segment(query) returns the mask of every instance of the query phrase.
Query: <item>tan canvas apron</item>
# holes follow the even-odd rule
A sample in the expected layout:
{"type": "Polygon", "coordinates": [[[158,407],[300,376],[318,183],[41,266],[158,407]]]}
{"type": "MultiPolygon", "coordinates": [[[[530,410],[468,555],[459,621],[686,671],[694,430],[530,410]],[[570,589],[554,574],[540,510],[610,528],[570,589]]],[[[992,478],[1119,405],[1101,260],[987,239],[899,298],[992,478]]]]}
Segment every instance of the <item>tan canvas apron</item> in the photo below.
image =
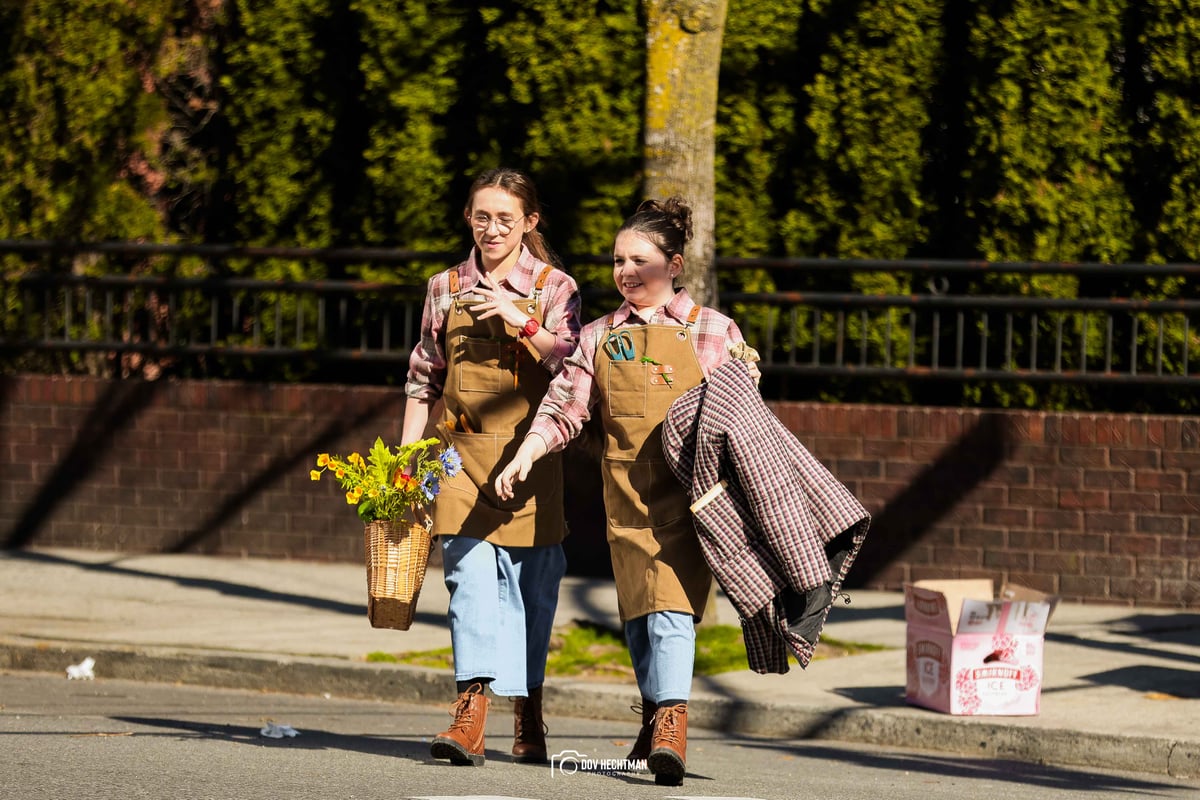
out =
{"type": "Polygon", "coordinates": [[[693,328],[654,325],[617,328],[609,334],[628,336],[633,348],[633,360],[617,360],[601,346],[597,348],[595,367],[601,394],[600,408],[607,439],[602,473],[608,537],[622,621],[659,611],[689,612],[699,619],[704,609],[712,578],[695,533],[686,490],[672,474],[663,457],[662,426],[671,402],[702,381],[703,374],[691,342],[693,328]],[[657,364],[641,362],[643,357],[653,359],[657,364]]]}
{"type": "MultiPolygon", "coordinates": [[[[451,305],[445,329],[447,373],[443,394],[445,410],[438,434],[457,449],[463,460],[463,471],[444,482],[433,508],[433,535],[466,535],[509,547],[557,544],[565,536],[561,454],[549,454],[534,465],[526,481],[516,484],[514,498],[501,502],[493,489],[498,470],[512,459],[532,422],[532,416],[546,391],[551,377],[527,346],[499,316],[479,320],[473,310],[474,303],[461,300],[456,271],[451,273],[451,305]]],[[[517,307],[538,321],[544,319],[540,305],[541,290],[550,267],[539,276],[531,297],[514,301],[517,307]]]]}

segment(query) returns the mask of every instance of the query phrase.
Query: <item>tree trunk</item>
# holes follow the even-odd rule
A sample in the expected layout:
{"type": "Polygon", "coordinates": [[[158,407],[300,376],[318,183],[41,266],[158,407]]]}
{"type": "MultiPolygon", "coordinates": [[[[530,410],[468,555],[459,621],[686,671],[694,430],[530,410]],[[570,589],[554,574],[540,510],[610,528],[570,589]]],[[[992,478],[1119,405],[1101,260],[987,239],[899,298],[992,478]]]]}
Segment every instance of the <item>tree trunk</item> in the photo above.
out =
{"type": "Polygon", "coordinates": [[[646,196],[660,200],[674,194],[683,197],[692,208],[694,236],[685,252],[684,282],[695,301],[703,305],[716,305],[714,176],[715,126],[720,58],[728,0],[644,0],[647,23],[647,70],[644,159],[646,196]]]}

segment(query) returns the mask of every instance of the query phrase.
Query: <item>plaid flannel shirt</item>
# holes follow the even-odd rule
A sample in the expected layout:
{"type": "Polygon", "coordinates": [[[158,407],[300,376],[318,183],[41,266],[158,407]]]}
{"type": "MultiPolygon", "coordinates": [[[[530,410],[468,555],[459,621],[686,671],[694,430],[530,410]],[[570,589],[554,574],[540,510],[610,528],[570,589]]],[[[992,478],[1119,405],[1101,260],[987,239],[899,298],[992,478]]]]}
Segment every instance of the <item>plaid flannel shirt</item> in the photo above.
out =
{"type": "MultiPolygon", "coordinates": [[[[429,278],[420,331],[420,340],[411,353],[405,390],[407,396],[436,400],[443,392],[447,367],[444,333],[452,301],[449,277],[450,270],[444,270],[429,278]]],[[[540,305],[544,318],[539,321],[542,327],[557,335],[557,342],[552,351],[541,363],[551,374],[556,373],[567,356],[575,350],[580,326],[580,298],[576,281],[562,270],[554,269],[548,276],[542,290],[540,305]]],[[[500,285],[522,297],[531,297],[537,279],[546,265],[531,254],[523,244],[519,259],[500,285]]],[[[460,296],[467,296],[480,281],[475,249],[464,262],[451,269],[458,271],[460,296]]]]}
{"type": "MultiPolygon", "coordinates": [[[[563,371],[553,379],[531,426],[530,433],[539,435],[546,443],[548,452],[558,451],[578,435],[590,417],[591,409],[600,398],[594,370],[596,351],[611,328],[645,324],[684,326],[695,303],[685,289],[678,289],[668,305],[654,310],[649,319],[643,319],[626,301],[615,311],[586,325],[580,333],[578,349],[564,361],[563,371]]],[[[705,378],[729,357],[729,345],[744,341],[741,331],[733,320],[710,308],[702,307],[693,326],[692,343],[705,378]]]]}
{"type": "Polygon", "coordinates": [[[715,370],[707,382],[687,392],[672,404],[663,429],[664,449],[669,466],[696,501],[724,480],[727,484],[703,503],[694,503],[694,519],[702,549],[717,580],[741,616],[749,666],[758,673],[787,673],[787,648],[791,649],[806,668],[815,645],[790,632],[779,595],[786,587],[801,592],[833,578],[833,591],[837,593],[866,536],[871,517],[857,499],[799,442],[766,405],[743,362],[732,361],[715,370]],[[824,544],[851,530],[854,544],[837,575],[832,577],[824,544]]]}

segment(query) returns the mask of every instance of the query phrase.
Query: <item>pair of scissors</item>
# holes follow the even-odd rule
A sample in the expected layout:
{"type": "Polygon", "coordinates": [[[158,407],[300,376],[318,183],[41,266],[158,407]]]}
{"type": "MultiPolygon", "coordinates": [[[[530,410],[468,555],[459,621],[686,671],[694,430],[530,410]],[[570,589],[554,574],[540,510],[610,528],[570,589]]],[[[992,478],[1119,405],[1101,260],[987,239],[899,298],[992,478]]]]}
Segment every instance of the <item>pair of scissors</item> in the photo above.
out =
{"type": "Polygon", "coordinates": [[[631,335],[626,331],[617,331],[609,334],[603,346],[606,353],[615,361],[633,361],[635,354],[634,346],[631,335]]]}

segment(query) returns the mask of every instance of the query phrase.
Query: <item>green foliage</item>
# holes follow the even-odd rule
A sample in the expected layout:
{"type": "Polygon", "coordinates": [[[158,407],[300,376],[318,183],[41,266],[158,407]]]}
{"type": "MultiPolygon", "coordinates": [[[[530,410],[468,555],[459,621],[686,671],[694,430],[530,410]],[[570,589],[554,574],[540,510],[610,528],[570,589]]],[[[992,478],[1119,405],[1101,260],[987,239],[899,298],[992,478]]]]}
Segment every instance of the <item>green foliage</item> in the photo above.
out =
{"type": "MultiPolygon", "coordinates": [[[[552,677],[580,677],[633,679],[633,667],[625,641],[620,632],[592,622],[578,620],[555,629],[547,659],[546,674],[552,677]]],[[[746,654],[740,627],[728,625],[713,625],[697,627],[695,674],[708,675],[747,668],[746,654]]],[[[453,656],[450,647],[437,650],[405,653],[390,657],[382,652],[369,655],[368,660],[377,661],[394,660],[413,665],[448,669],[453,667],[453,656]]]]}
{"type": "Polygon", "coordinates": [[[623,638],[618,632],[597,624],[581,620],[577,620],[556,630],[552,638],[547,661],[547,674],[553,676],[577,676],[581,674],[632,677],[633,671],[631,659],[623,638]]]}
{"type": "MultiPolygon", "coordinates": [[[[331,245],[339,233],[334,215],[334,146],[340,113],[358,98],[353,86],[339,85],[341,59],[352,59],[357,47],[332,12],[333,0],[268,0],[252,2],[232,0],[220,59],[225,69],[219,80],[223,115],[236,138],[225,158],[224,177],[233,210],[233,221],[223,233],[232,240],[253,244],[331,245]]],[[[259,277],[281,277],[264,271],[259,277]]]]}
{"type": "Polygon", "coordinates": [[[988,260],[1089,261],[1121,261],[1133,256],[1131,204],[1121,178],[1129,153],[1129,135],[1121,116],[1120,91],[1111,66],[1121,47],[1121,17],[1127,5],[1120,0],[1078,0],[1050,5],[1033,0],[1019,0],[990,15],[991,7],[979,5],[971,27],[972,93],[967,110],[971,123],[970,167],[967,172],[971,214],[977,225],[977,251],[988,260]]]}
{"type": "Polygon", "coordinates": [[[841,20],[842,9],[833,4],[822,23],[838,22],[836,30],[830,30],[816,72],[803,90],[811,100],[805,120],[811,138],[811,159],[798,173],[796,204],[785,224],[785,235],[792,249],[812,254],[848,257],[899,258],[912,251],[927,233],[921,220],[925,201],[921,187],[924,166],[923,133],[929,122],[929,97],[941,49],[940,4],[931,0],[861,3],[854,18],[841,20]],[[808,191],[811,183],[829,188],[823,195],[808,191]]]}
{"type": "MultiPolygon", "coordinates": [[[[608,254],[615,229],[642,196],[645,23],[637,0],[488,0],[304,0],[141,2],[47,0],[42,3],[0,2],[0,238],[184,240],[288,246],[373,246],[465,254],[470,240],[460,215],[468,185],[481,170],[503,164],[527,169],[540,185],[548,241],[564,254],[608,254]]],[[[824,0],[730,0],[722,55],[716,150],[716,247],[718,255],[1000,260],[1192,262],[1200,250],[1199,14],[1183,0],[972,3],[908,0],[835,3],[824,0]]],[[[417,286],[444,263],[426,260],[391,266],[271,260],[81,259],[31,265],[9,258],[3,268],[198,275],[219,271],[276,280],[355,277],[417,286]]],[[[899,365],[933,333],[911,335],[897,313],[834,317],[759,312],[734,308],[747,335],[784,342],[784,353],[832,349],[839,326],[865,331],[873,355],[899,365]]],[[[951,282],[954,292],[1005,290],[1037,297],[1107,296],[1196,297],[1196,287],[1154,280],[996,278],[985,275],[951,282]]],[[[880,273],[837,279],[823,274],[758,270],[719,275],[721,290],[921,293],[927,288],[880,273]]],[[[1153,369],[1159,337],[1167,364],[1198,350],[1178,319],[1144,319],[1135,331],[1119,332],[1114,350],[1153,369]]],[[[980,385],[967,394],[939,393],[937,400],[1030,407],[1100,402],[1102,392],[980,385]]],[[[1096,328],[1073,330],[1069,360],[1099,359],[1107,345],[1096,328]]],[[[828,386],[828,397],[895,398],[895,386],[828,386]]],[[[604,264],[573,268],[583,287],[609,287],[611,270],[604,264]]],[[[1057,325],[1050,317],[1022,321],[1016,342],[1057,325]]]]}
{"type": "MultiPolygon", "coordinates": [[[[351,7],[362,19],[362,51],[360,62],[364,129],[361,244],[398,245],[417,250],[446,251],[461,245],[462,239],[453,225],[460,217],[465,186],[456,173],[460,168],[451,152],[456,134],[454,109],[459,108],[470,91],[468,28],[472,15],[471,6],[460,2],[395,0],[376,2],[352,2],[351,7]]],[[[417,269],[404,273],[411,278],[424,278],[426,270],[417,269]]],[[[386,277],[368,269],[362,275],[370,280],[386,277]]]]}
{"type": "MultiPolygon", "coordinates": [[[[491,127],[501,120],[522,119],[520,130],[496,131],[495,142],[479,158],[501,161],[514,158],[536,177],[543,197],[552,245],[565,253],[611,253],[614,232],[640,199],[641,137],[645,43],[636,0],[621,0],[584,4],[569,0],[519,0],[481,6],[486,50],[504,80],[479,96],[481,124],[491,127]]],[[[607,266],[577,277],[603,285],[612,279],[607,266]]]]}
{"type": "Polygon", "coordinates": [[[0,62],[0,104],[6,109],[0,132],[0,238],[131,239],[163,239],[168,233],[153,197],[156,154],[147,148],[145,131],[156,124],[155,104],[147,96],[151,64],[171,22],[167,12],[173,4],[151,0],[134,4],[112,0],[50,0],[38,3],[5,3],[0,12],[0,38],[6,54],[0,62]]]}
{"type": "Polygon", "coordinates": [[[318,481],[329,471],[346,492],[346,503],[357,507],[358,517],[365,522],[407,519],[421,522],[421,510],[430,504],[439,492],[441,479],[455,475],[462,468],[461,458],[452,446],[438,453],[432,451],[442,443],[436,438],[424,439],[393,449],[377,437],[365,460],[357,451],[344,458],[323,453],[317,456],[317,469],[309,471],[312,481],[318,481]]]}
{"type": "Polygon", "coordinates": [[[1200,48],[1200,20],[1193,3],[1182,0],[1162,0],[1144,5],[1142,13],[1134,16],[1136,39],[1126,44],[1129,61],[1124,77],[1135,142],[1135,156],[1128,185],[1144,227],[1140,234],[1146,241],[1146,261],[1195,261],[1200,250],[1200,139],[1200,109],[1193,100],[1200,88],[1200,75],[1194,55],[1200,48]]]}

